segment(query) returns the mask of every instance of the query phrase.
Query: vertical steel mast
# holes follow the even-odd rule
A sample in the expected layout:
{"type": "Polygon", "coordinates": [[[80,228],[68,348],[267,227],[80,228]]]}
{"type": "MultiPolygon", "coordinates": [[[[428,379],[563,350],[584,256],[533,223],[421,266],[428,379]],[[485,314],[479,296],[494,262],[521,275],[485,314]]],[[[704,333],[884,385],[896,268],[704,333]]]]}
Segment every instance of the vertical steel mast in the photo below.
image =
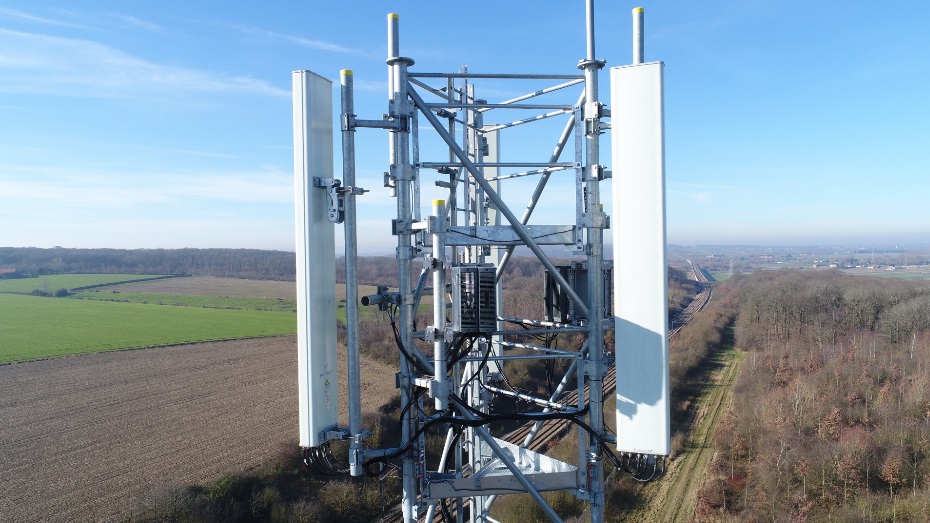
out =
{"type": "MultiPolygon", "coordinates": [[[[410,120],[413,108],[407,98],[407,68],[414,64],[414,60],[400,56],[399,16],[392,12],[388,17],[388,55],[390,100],[388,118],[399,125],[391,129],[390,146],[390,177],[395,186],[397,213],[395,225],[397,238],[396,254],[398,265],[398,295],[400,343],[405,350],[412,348],[413,297],[411,293],[411,262],[414,257],[412,234],[413,211],[411,198],[414,168],[410,161],[410,120]]],[[[416,445],[402,455],[403,497],[402,501],[404,520],[416,520],[415,506],[417,493],[416,484],[415,455],[416,445]]],[[[399,382],[401,394],[401,403],[406,406],[411,400],[413,389],[413,378],[409,361],[401,353],[399,382]]],[[[405,441],[409,440],[416,430],[416,409],[407,408],[401,421],[401,438],[405,441]]]]}
{"type": "MultiPolygon", "coordinates": [[[[565,489],[586,502],[592,523],[605,521],[605,462],[647,482],[661,475],[661,458],[668,454],[667,341],[664,236],[664,153],[661,63],[642,64],[642,8],[634,9],[634,65],[611,69],[614,118],[624,122],[605,123],[611,115],[599,98],[598,77],[606,62],[596,56],[594,0],[585,0],[585,55],[578,63],[579,74],[476,73],[465,68],[453,74],[410,71],[415,61],[400,54],[400,16],[388,14],[388,111],[380,119],[362,120],[354,114],[353,72],[341,71],[343,179],[328,179],[304,157],[326,149],[324,142],[310,148],[305,137],[327,105],[326,82],[302,72],[295,79],[295,143],[311,153],[297,154],[298,225],[310,219],[309,233],[298,234],[298,247],[321,255],[314,238],[330,239],[331,227],[321,222],[344,223],[349,401],[347,430],[335,425],[331,362],[335,349],[332,337],[321,335],[322,323],[335,321],[316,312],[331,309],[332,293],[304,293],[307,320],[299,324],[301,383],[301,443],[307,460],[333,467],[326,447],[332,439],[349,441],[349,474],[356,476],[395,465],[401,472],[402,501],[394,522],[432,521],[439,515],[473,523],[495,523],[491,510],[499,496],[526,492],[553,523],[562,520],[541,493],[565,489]],[[384,181],[397,205],[389,229],[396,238],[397,282],[359,300],[389,313],[399,355],[400,440],[395,448],[367,449],[361,414],[358,284],[358,266],[357,197],[368,191],[356,187],[355,131],[362,127],[389,131],[389,166],[384,181]],[[509,264],[517,247],[527,250],[544,269],[545,288],[536,317],[523,317],[504,306],[509,264]],[[567,362],[556,386],[545,396],[511,386],[507,366],[521,360],[567,362]],[[612,227],[602,204],[601,183],[612,176],[601,163],[600,137],[612,127],[613,171],[623,174],[613,185],[614,214],[624,221],[614,226],[614,245],[622,245],[622,267],[605,255],[604,230],[612,227]],[[623,362],[622,384],[617,385],[618,436],[607,434],[603,396],[612,390],[616,370],[604,344],[604,330],[616,326],[617,360],[623,362]],[[554,148],[540,154],[525,141],[507,141],[513,129],[547,125],[554,118],[566,121],[555,126],[554,148]],[[539,453],[573,427],[578,430],[577,463],[564,463],[539,453]],[[507,180],[538,178],[519,219],[502,195],[507,180]],[[508,91],[526,84],[528,93],[498,102],[486,100],[484,93],[499,92],[502,82],[508,91]],[[418,324],[416,314],[424,294],[432,307],[431,325],[418,324]],[[581,348],[558,348],[553,339],[580,334],[585,339],[581,348]],[[427,436],[442,442],[441,454],[428,456],[427,436]],[[421,191],[439,195],[425,211],[420,208],[421,191]],[[514,401],[516,412],[495,410],[495,401],[514,401]],[[543,220],[565,220],[560,224],[534,221],[534,210],[545,207],[543,220]],[[561,158],[574,137],[574,158],[561,158]],[[559,192],[542,207],[548,189],[559,192]],[[555,263],[552,252],[572,259],[555,263]],[[419,137],[428,132],[440,140],[425,141],[419,137]],[[620,457],[605,443],[617,442],[620,457]]],[[[508,197],[526,202],[525,192],[507,190],[508,197]]],[[[309,261],[303,268],[307,279],[315,275],[309,261]]]]}
{"type": "Polygon", "coordinates": [[[604,518],[603,462],[601,458],[601,445],[598,436],[605,434],[603,413],[604,341],[602,322],[604,306],[603,302],[604,286],[602,264],[604,257],[603,229],[607,227],[607,219],[600,202],[600,182],[604,177],[604,167],[599,163],[600,153],[601,117],[604,105],[598,100],[598,72],[607,63],[596,59],[594,25],[594,0],[586,0],[586,58],[578,64],[585,74],[585,99],[583,110],[586,152],[583,174],[585,196],[584,223],[587,233],[586,253],[589,296],[588,335],[588,359],[590,363],[588,370],[590,425],[594,432],[588,438],[588,487],[590,494],[590,510],[592,523],[601,523],[604,518]]]}

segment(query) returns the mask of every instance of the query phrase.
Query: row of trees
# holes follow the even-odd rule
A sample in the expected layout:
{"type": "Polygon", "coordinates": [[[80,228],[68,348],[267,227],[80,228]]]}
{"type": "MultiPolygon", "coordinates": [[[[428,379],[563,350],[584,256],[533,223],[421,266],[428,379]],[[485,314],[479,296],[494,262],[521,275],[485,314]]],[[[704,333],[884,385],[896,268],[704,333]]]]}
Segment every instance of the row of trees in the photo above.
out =
{"type": "Polygon", "coordinates": [[[718,429],[715,440],[716,454],[711,474],[699,494],[698,518],[729,521],[930,521],[930,296],[930,286],[921,283],[875,279],[809,271],[782,271],[755,274],[742,280],[736,332],[737,346],[747,352],[734,390],[732,411],[718,429]]]}
{"type": "Polygon", "coordinates": [[[190,275],[279,280],[293,280],[295,276],[295,256],[294,252],[247,249],[75,249],[57,248],[49,249],[0,247],[0,267],[17,269],[15,273],[2,275],[8,277],[24,277],[66,273],[109,273],[190,275]]]}

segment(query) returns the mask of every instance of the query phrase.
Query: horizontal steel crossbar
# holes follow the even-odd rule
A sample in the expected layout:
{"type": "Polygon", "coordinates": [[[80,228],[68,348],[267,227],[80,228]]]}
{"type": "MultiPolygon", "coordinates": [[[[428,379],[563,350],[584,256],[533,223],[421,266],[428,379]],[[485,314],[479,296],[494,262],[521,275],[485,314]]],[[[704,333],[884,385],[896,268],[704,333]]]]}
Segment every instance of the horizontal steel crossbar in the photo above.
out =
{"type": "Polygon", "coordinates": [[[552,80],[558,80],[563,79],[567,80],[576,79],[584,79],[584,74],[574,74],[570,75],[566,74],[506,74],[484,73],[437,73],[415,72],[408,72],[408,77],[415,78],[472,78],[495,79],[529,79],[552,80]]]}
{"type": "MultiPolygon", "coordinates": [[[[445,244],[450,245],[522,245],[523,241],[517,234],[513,227],[509,226],[452,226],[445,235],[445,244]]],[[[573,245],[575,226],[571,225],[530,225],[524,227],[530,236],[538,245],[573,245]]]]}

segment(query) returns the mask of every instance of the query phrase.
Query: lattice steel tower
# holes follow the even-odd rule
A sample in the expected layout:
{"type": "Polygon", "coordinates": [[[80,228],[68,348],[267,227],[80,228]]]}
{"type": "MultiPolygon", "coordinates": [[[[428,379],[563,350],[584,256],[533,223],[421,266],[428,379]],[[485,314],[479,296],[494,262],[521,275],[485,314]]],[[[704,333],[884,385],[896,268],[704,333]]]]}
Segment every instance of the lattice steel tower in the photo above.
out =
{"type": "Polygon", "coordinates": [[[341,72],[342,178],[334,177],[331,81],[308,71],[294,72],[295,160],[300,390],[300,443],[310,464],[333,468],[325,445],[334,438],[349,441],[349,473],[354,476],[398,462],[403,484],[402,521],[431,521],[438,514],[458,520],[493,522],[489,509],[497,496],[525,491],[553,521],[562,521],[539,492],[564,489],[589,502],[591,522],[604,520],[604,461],[646,481],[661,476],[663,457],[669,455],[669,427],[662,62],[643,63],[642,8],[633,9],[634,64],[611,69],[610,108],[599,98],[599,73],[605,64],[595,53],[593,0],[586,0],[586,53],[573,74],[430,73],[413,71],[414,60],[401,55],[399,15],[388,14],[389,100],[383,118],[361,119],[355,114],[352,71],[341,72]],[[396,237],[397,281],[366,297],[357,295],[357,205],[364,205],[367,191],[355,185],[355,132],[365,128],[388,130],[390,147],[384,186],[397,205],[389,226],[396,237]],[[358,319],[360,304],[387,310],[395,330],[400,367],[395,379],[401,395],[401,438],[395,448],[368,449],[361,414],[358,319]],[[512,317],[503,310],[505,270],[516,247],[527,248],[546,269],[545,296],[539,296],[539,318],[512,317]],[[338,427],[334,225],[344,223],[349,401],[348,427],[338,427]],[[515,359],[566,360],[571,364],[550,396],[540,397],[509,387],[506,361],[515,359]],[[577,464],[564,463],[528,450],[545,425],[567,422],[578,427],[577,464]],[[522,145],[503,157],[508,133],[560,119],[566,120],[549,155],[536,156],[522,145]],[[586,340],[580,350],[558,349],[547,343],[535,345],[518,336],[541,335],[548,341],[557,333],[582,333],[586,340]],[[516,87],[527,94],[491,104],[481,97],[483,83],[516,87]],[[546,216],[563,216],[568,224],[537,224],[532,218],[548,187],[557,187],[563,197],[547,200],[546,216]],[[617,436],[605,430],[604,393],[616,377],[617,436]],[[426,434],[446,435],[435,471],[427,467],[426,434]],[[506,415],[491,412],[494,398],[514,398],[534,408],[506,415]],[[509,442],[497,427],[513,419],[534,424],[509,442]],[[417,325],[416,313],[424,295],[431,296],[432,323],[417,325]],[[601,163],[601,135],[611,130],[612,172],[601,163]],[[602,181],[612,178],[613,218],[603,211],[602,181]],[[572,262],[556,265],[544,251],[560,245],[572,262]],[[444,194],[425,209],[420,198],[434,183],[444,194]],[[612,230],[614,258],[605,257],[605,229],[612,230]],[[604,331],[615,327],[615,347],[604,348],[604,331]],[[519,218],[502,195],[525,206],[519,218]],[[420,124],[432,129],[432,137],[421,136],[420,124]],[[535,188],[527,191],[521,183],[536,178],[535,188]],[[501,190],[510,181],[520,181],[515,190],[501,190]]]}

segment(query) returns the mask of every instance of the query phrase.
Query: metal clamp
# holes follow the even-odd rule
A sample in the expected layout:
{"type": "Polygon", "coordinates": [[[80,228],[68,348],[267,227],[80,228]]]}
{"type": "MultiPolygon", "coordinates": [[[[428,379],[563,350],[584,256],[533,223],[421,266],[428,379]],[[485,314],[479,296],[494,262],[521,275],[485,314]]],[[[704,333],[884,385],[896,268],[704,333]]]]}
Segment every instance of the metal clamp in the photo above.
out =
{"type": "Polygon", "coordinates": [[[585,60],[583,59],[578,61],[578,69],[584,69],[592,65],[596,66],[597,69],[601,69],[608,63],[604,60],[598,60],[594,59],[590,60],[585,60]]]}
{"type": "Polygon", "coordinates": [[[351,114],[343,113],[341,120],[341,131],[350,131],[354,132],[356,127],[356,114],[351,114]]]}
{"type": "Polygon", "coordinates": [[[398,181],[410,181],[414,180],[414,166],[409,164],[391,164],[390,169],[390,179],[395,182],[398,181]]]}
{"type": "Polygon", "coordinates": [[[350,434],[348,429],[342,428],[337,427],[339,426],[335,426],[323,431],[323,439],[327,441],[336,440],[344,440],[349,438],[350,434]]]}
{"type": "Polygon", "coordinates": [[[605,213],[601,211],[597,211],[595,212],[589,212],[584,215],[584,227],[589,228],[594,228],[605,229],[609,228],[609,216],[605,213]]]}
{"type": "Polygon", "coordinates": [[[341,192],[344,194],[356,195],[357,196],[362,195],[370,191],[360,187],[347,186],[347,187],[342,188],[341,192]]]}
{"type": "Polygon", "coordinates": [[[418,230],[424,228],[418,224],[421,222],[404,220],[392,219],[392,235],[396,236],[403,234],[415,234],[418,230]]]}
{"type": "Polygon", "coordinates": [[[600,181],[605,179],[605,166],[598,164],[591,164],[584,166],[585,181],[592,181],[596,180],[600,181]]]}
{"type": "Polygon", "coordinates": [[[341,189],[341,181],[337,179],[314,177],[313,182],[314,187],[322,188],[327,191],[328,222],[336,223],[342,223],[345,217],[343,192],[341,189]]]}
{"type": "Polygon", "coordinates": [[[603,112],[604,104],[600,102],[588,102],[584,104],[583,113],[584,118],[588,120],[599,118],[603,117],[603,112]]]}
{"type": "Polygon", "coordinates": [[[423,256],[423,264],[424,270],[434,271],[437,270],[444,270],[448,264],[448,260],[443,258],[436,258],[429,254],[423,256]]]}

